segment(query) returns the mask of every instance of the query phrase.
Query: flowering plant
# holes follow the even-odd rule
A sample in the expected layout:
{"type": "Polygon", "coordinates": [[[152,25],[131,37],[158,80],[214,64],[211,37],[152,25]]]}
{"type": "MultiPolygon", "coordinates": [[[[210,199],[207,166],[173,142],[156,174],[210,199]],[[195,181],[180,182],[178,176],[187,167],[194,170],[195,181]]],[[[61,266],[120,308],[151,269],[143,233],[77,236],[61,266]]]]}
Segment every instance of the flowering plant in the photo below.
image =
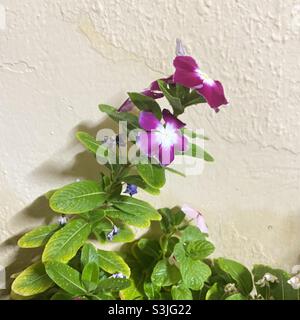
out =
{"type": "Polygon", "coordinates": [[[201,134],[187,129],[185,123],[179,118],[188,107],[207,104],[216,112],[228,104],[222,84],[208,77],[200,68],[194,58],[186,55],[182,43],[178,41],[174,63],[175,71],[172,76],[154,81],[148,88],[139,93],[129,93],[129,97],[118,110],[108,105],[100,105],[99,109],[119,124],[119,133],[112,135],[102,132],[95,138],[84,132],[77,132],[77,138],[95,157],[103,170],[97,181],[79,181],[47,193],[50,207],[58,217],[57,222],[36,228],[22,236],[17,243],[23,249],[42,248],[41,254],[23,271],[13,276],[11,298],[17,299],[87,300],[142,299],[204,300],[289,299],[298,299],[300,286],[299,270],[293,275],[261,265],[255,266],[252,273],[243,265],[235,261],[223,258],[213,259],[208,258],[214,251],[214,246],[208,239],[208,228],[202,214],[187,205],[181,207],[156,209],[150,204],[135,197],[139,191],[158,195],[166,180],[166,171],[182,174],[170,166],[179,157],[188,156],[212,163],[213,157],[200,146],[207,138],[201,134]],[[133,228],[148,228],[155,224],[158,229],[154,236],[145,235],[136,240],[133,228]],[[103,250],[102,243],[123,243],[120,250],[103,250]],[[158,100],[164,97],[169,102],[170,108],[162,110],[158,100]],[[199,142],[193,144],[193,138],[199,142]]]}

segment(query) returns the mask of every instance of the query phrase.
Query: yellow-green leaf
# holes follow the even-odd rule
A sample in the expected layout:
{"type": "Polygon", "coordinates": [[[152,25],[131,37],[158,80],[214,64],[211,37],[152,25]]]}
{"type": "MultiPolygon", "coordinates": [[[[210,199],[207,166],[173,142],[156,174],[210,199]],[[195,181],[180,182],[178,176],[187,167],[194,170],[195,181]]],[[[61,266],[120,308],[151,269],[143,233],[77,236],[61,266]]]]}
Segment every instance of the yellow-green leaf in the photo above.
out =
{"type": "Polygon", "coordinates": [[[119,273],[120,272],[129,278],[130,274],[130,269],[129,267],[121,256],[115,252],[110,251],[98,250],[98,254],[99,258],[98,262],[100,267],[101,268],[105,271],[111,274],[119,273]]]}

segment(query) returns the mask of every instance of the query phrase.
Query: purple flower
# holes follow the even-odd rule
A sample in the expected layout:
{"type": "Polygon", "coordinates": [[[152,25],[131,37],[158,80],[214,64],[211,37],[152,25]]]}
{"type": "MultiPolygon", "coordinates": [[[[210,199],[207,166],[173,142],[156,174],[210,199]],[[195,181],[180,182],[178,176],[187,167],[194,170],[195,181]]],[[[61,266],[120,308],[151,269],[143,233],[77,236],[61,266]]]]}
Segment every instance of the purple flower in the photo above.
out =
{"type": "Polygon", "coordinates": [[[106,237],[108,241],[112,241],[116,235],[118,235],[120,231],[118,227],[114,225],[112,231],[110,231],[107,235],[107,237],[106,237]]]}
{"type": "Polygon", "coordinates": [[[132,196],[138,193],[137,188],[137,186],[133,184],[127,184],[127,185],[126,189],[124,193],[126,193],[130,195],[131,196],[132,196]]]}
{"type": "Polygon", "coordinates": [[[140,112],[139,123],[141,128],[145,130],[138,135],[137,144],[144,155],[158,159],[162,165],[168,165],[173,162],[175,155],[175,151],[185,152],[188,148],[188,140],[179,131],[186,125],[178,119],[167,110],[163,109],[163,118],[166,124],[162,124],[151,112],[140,112]]]}
{"type": "Polygon", "coordinates": [[[177,56],[174,61],[174,66],[176,69],[174,76],[174,82],[182,85],[189,88],[197,90],[198,93],[204,97],[212,109],[213,108],[217,112],[219,111],[219,107],[223,105],[229,104],[225,97],[224,90],[222,84],[218,81],[213,80],[201,71],[196,61],[190,56],[177,56]]]}
{"type": "Polygon", "coordinates": [[[208,234],[208,229],[206,224],[204,218],[201,213],[192,208],[187,205],[184,205],[181,209],[185,214],[188,219],[192,220],[202,233],[204,233],[208,234]]]}

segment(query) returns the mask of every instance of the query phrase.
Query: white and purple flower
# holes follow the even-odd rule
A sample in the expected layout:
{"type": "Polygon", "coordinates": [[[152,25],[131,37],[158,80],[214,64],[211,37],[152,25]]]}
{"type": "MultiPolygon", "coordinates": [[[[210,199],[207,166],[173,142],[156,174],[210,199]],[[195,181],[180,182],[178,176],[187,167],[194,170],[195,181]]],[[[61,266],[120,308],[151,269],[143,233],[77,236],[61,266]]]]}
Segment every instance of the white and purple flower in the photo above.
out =
{"type": "Polygon", "coordinates": [[[222,105],[227,105],[228,103],[224,93],[224,89],[222,85],[219,81],[213,80],[206,75],[206,74],[202,72],[194,58],[190,56],[177,56],[174,61],[174,66],[176,70],[173,79],[175,83],[180,84],[186,87],[191,89],[195,89],[200,95],[204,97],[208,104],[217,112],[222,105]]]}
{"type": "Polygon", "coordinates": [[[140,112],[139,123],[141,128],[145,130],[138,135],[137,144],[142,152],[149,157],[153,157],[159,160],[160,164],[166,166],[173,162],[175,155],[175,151],[185,152],[188,148],[188,139],[182,135],[180,130],[186,125],[178,119],[167,110],[163,109],[163,118],[166,124],[162,124],[159,119],[158,120],[152,112],[140,112]]]}
{"type": "Polygon", "coordinates": [[[186,215],[187,219],[188,219],[195,223],[195,224],[202,233],[208,234],[208,228],[205,222],[205,220],[202,214],[196,210],[187,205],[183,205],[181,209],[184,214],[186,215]]]}

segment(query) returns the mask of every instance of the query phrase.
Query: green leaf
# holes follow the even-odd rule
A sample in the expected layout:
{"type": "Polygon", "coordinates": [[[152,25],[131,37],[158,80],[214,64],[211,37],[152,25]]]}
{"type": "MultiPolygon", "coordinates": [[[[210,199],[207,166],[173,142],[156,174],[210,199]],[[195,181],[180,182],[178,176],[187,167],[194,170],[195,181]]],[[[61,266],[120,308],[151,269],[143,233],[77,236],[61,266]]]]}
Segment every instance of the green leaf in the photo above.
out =
{"type": "Polygon", "coordinates": [[[135,226],[141,228],[148,228],[150,225],[150,218],[147,216],[139,214],[139,212],[132,212],[130,213],[119,210],[115,208],[109,208],[105,210],[107,216],[113,219],[118,219],[129,225],[135,226]]]}
{"type": "Polygon", "coordinates": [[[215,260],[215,264],[217,268],[226,274],[227,274],[234,280],[237,285],[237,287],[243,295],[249,295],[253,289],[253,285],[252,276],[248,269],[246,267],[235,261],[223,258],[220,258],[215,260]]]}
{"type": "Polygon", "coordinates": [[[59,225],[58,224],[54,224],[52,225],[39,227],[27,233],[19,239],[18,244],[19,247],[24,248],[36,248],[44,246],[52,235],[59,229],[59,225]]]}
{"type": "Polygon", "coordinates": [[[210,242],[205,240],[200,240],[196,241],[193,241],[189,243],[188,243],[186,251],[191,258],[195,260],[201,260],[207,257],[213,253],[215,249],[214,245],[210,242]]]}
{"type": "Polygon", "coordinates": [[[107,152],[107,147],[104,147],[106,146],[100,144],[96,139],[87,133],[85,132],[77,132],[76,136],[78,140],[82,143],[85,148],[91,152],[96,155],[99,151],[100,152],[104,154],[107,152]],[[102,150],[99,150],[100,149],[102,150]]]}
{"type": "Polygon", "coordinates": [[[96,262],[90,262],[89,263],[85,265],[84,270],[83,268],[81,279],[85,287],[89,292],[93,291],[97,288],[99,281],[99,268],[96,262]]]}
{"type": "Polygon", "coordinates": [[[161,213],[162,218],[161,223],[161,227],[164,232],[169,233],[173,231],[175,227],[179,226],[183,221],[185,217],[185,214],[177,207],[176,207],[172,209],[172,210],[168,208],[164,208],[159,210],[160,215],[161,213]]]}
{"type": "Polygon", "coordinates": [[[171,292],[173,300],[193,300],[192,291],[191,293],[190,289],[183,284],[178,284],[180,285],[173,286],[171,290],[171,292]]]}
{"type": "Polygon", "coordinates": [[[77,214],[87,212],[92,210],[98,207],[103,204],[106,198],[106,194],[97,182],[91,181],[80,181],[66,186],[59,190],[54,193],[50,200],[50,205],[51,209],[58,213],[69,214],[77,214]]]}
{"type": "Polygon", "coordinates": [[[222,300],[223,296],[224,298],[225,293],[223,288],[220,284],[216,282],[210,287],[206,294],[205,300],[222,300]]]}
{"type": "Polygon", "coordinates": [[[123,290],[130,287],[131,283],[132,282],[128,279],[106,278],[108,279],[104,279],[99,282],[98,289],[104,291],[111,291],[115,292],[123,290]]]}
{"type": "Polygon", "coordinates": [[[130,287],[127,288],[120,291],[119,295],[120,295],[121,300],[142,300],[142,295],[140,291],[138,289],[133,281],[131,281],[131,283],[130,287]]]}
{"type": "Polygon", "coordinates": [[[271,296],[276,300],[298,300],[298,295],[300,295],[300,290],[293,289],[291,285],[287,282],[292,276],[292,275],[280,269],[274,269],[268,266],[260,265],[255,265],[252,272],[254,276],[254,280],[257,292],[257,293],[262,295],[266,299],[270,299],[271,296]],[[256,284],[266,273],[272,274],[278,278],[278,283],[270,283],[269,286],[262,287],[256,284]]]}
{"type": "Polygon", "coordinates": [[[136,175],[131,175],[133,176],[129,176],[122,178],[123,182],[124,182],[128,184],[133,184],[149,193],[150,194],[154,195],[158,195],[160,194],[160,190],[152,187],[145,182],[140,176],[136,175]]]}
{"type": "Polygon", "coordinates": [[[113,200],[112,202],[113,206],[121,210],[130,214],[135,214],[144,215],[149,218],[148,219],[156,221],[160,221],[161,220],[161,216],[151,205],[144,201],[136,199],[131,197],[125,196],[120,196],[119,199],[113,200]]]}
{"type": "Polygon", "coordinates": [[[47,274],[59,287],[74,296],[78,296],[86,294],[86,291],[81,282],[80,275],[78,271],[74,269],[69,266],[59,262],[54,261],[50,261],[45,264],[47,274]]]}
{"type": "Polygon", "coordinates": [[[98,250],[98,256],[99,258],[98,263],[101,269],[111,274],[119,273],[120,272],[126,276],[126,277],[130,277],[130,269],[122,257],[115,252],[110,251],[98,250]]]}
{"type": "Polygon", "coordinates": [[[180,273],[178,269],[175,265],[170,265],[170,264],[167,259],[166,259],[159,261],[154,268],[154,269],[151,276],[151,280],[153,284],[159,287],[169,286],[177,283],[180,279],[180,273]]]}
{"type": "Polygon", "coordinates": [[[83,266],[87,265],[89,263],[93,262],[98,263],[98,254],[96,248],[91,244],[88,243],[84,245],[81,252],[81,262],[83,266]]]}
{"type": "Polygon", "coordinates": [[[158,83],[161,90],[166,98],[169,102],[173,109],[174,113],[174,115],[179,115],[183,113],[184,111],[184,107],[181,102],[181,99],[177,97],[172,96],[167,87],[167,84],[162,80],[158,80],[158,83]]]}
{"type": "Polygon", "coordinates": [[[189,143],[189,147],[187,151],[185,152],[176,152],[177,155],[181,155],[190,156],[194,158],[203,159],[207,162],[214,162],[214,158],[208,153],[199,146],[195,144],[191,143],[189,143]]]}
{"type": "Polygon", "coordinates": [[[158,103],[152,98],[139,93],[128,93],[129,96],[134,105],[140,110],[143,111],[151,112],[152,113],[160,120],[162,117],[161,109],[158,103]]]}
{"type": "Polygon", "coordinates": [[[150,239],[147,239],[143,238],[138,241],[138,246],[141,251],[145,254],[157,260],[160,257],[161,253],[161,249],[159,244],[158,241],[150,239]]]}
{"type": "Polygon", "coordinates": [[[69,261],[75,256],[77,252],[86,241],[88,237],[91,232],[91,225],[83,219],[76,219],[71,221],[64,227],[55,233],[50,239],[47,244],[43,253],[42,258],[43,262],[53,260],[65,263],[69,261]]]}
{"type": "Polygon", "coordinates": [[[230,296],[225,299],[226,300],[246,300],[248,299],[241,294],[234,294],[230,296]]]}
{"type": "Polygon", "coordinates": [[[195,90],[190,93],[188,98],[186,102],[185,103],[185,107],[186,107],[198,104],[207,103],[207,102],[203,96],[199,95],[199,93],[195,90]]]}
{"type": "Polygon", "coordinates": [[[70,294],[65,292],[62,290],[54,294],[51,298],[51,300],[61,300],[59,301],[68,300],[72,300],[73,296],[73,295],[70,294]]]}
{"type": "Polygon", "coordinates": [[[126,112],[119,112],[114,108],[108,105],[99,105],[99,110],[107,114],[110,118],[116,122],[122,121],[126,121],[130,130],[140,128],[139,125],[138,117],[130,113],[126,112]]]}
{"type": "Polygon", "coordinates": [[[165,172],[164,168],[158,165],[146,164],[140,164],[136,166],[138,172],[145,182],[153,188],[158,189],[162,188],[165,184],[166,183],[165,172]]]}
{"type": "Polygon", "coordinates": [[[189,288],[193,290],[201,290],[204,285],[204,282],[207,281],[211,274],[211,270],[206,264],[201,261],[197,260],[193,260],[193,259],[187,256],[186,252],[182,243],[178,243],[174,249],[174,254],[176,259],[179,263],[181,276],[184,284],[189,288]]]}
{"type": "Polygon", "coordinates": [[[151,282],[145,282],[144,285],[144,290],[145,294],[149,300],[160,300],[160,287],[155,285],[151,282]]]}
{"type": "Polygon", "coordinates": [[[24,297],[28,297],[36,295],[44,292],[53,286],[53,282],[48,276],[45,271],[44,265],[40,262],[38,262],[25,269],[24,271],[20,273],[14,281],[12,285],[12,291],[17,294],[24,297]]]}
{"type": "Polygon", "coordinates": [[[197,227],[193,226],[189,226],[183,230],[182,235],[180,240],[182,243],[187,242],[195,241],[200,240],[204,240],[206,239],[206,235],[200,231],[197,227]]]}

